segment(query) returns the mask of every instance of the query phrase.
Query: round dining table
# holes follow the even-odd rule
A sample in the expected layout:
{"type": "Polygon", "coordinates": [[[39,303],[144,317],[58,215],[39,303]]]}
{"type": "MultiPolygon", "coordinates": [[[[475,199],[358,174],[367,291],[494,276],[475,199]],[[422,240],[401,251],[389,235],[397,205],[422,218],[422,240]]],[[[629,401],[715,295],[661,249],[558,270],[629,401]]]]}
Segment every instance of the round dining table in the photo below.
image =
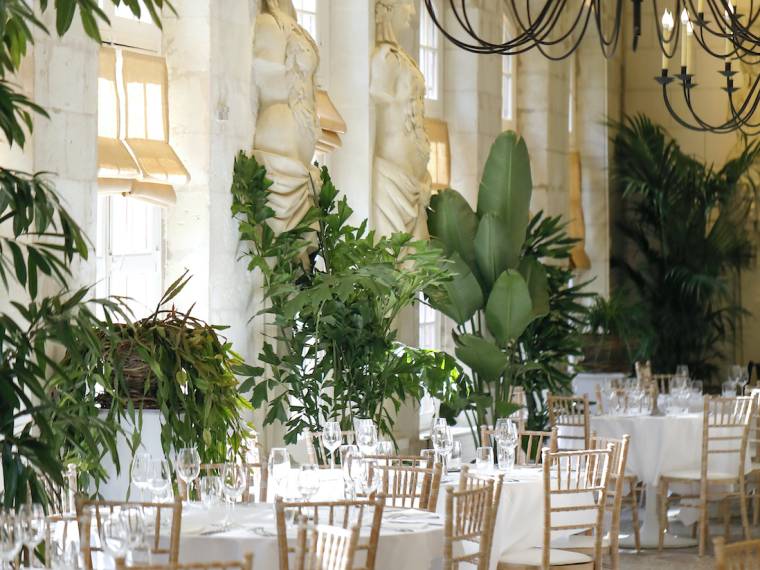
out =
{"type": "MultiPolygon", "coordinates": [[[[688,413],[690,414],[649,416],[599,415],[591,418],[591,428],[598,436],[619,439],[626,434],[630,435],[626,472],[634,475],[645,484],[645,506],[640,535],[641,547],[646,548],[658,548],[659,526],[657,511],[658,484],[661,474],[677,471],[692,471],[699,473],[701,466],[701,448],[703,421],[703,413],[688,413]]],[[[710,465],[718,470],[733,472],[739,469],[738,458],[729,453],[713,458],[722,465],[710,465]]],[[[678,548],[695,545],[697,540],[666,533],[664,547],[678,548]]],[[[634,547],[632,535],[621,539],[621,546],[634,547]]]]}
{"type": "MultiPolygon", "coordinates": [[[[239,504],[228,514],[221,506],[208,509],[197,503],[191,503],[183,509],[180,550],[180,561],[239,560],[247,551],[254,554],[254,567],[272,569],[278,568],[278,554],[274,507],[273,503],[239,504]],[[229,524],[226,528],[220,524],[229,515],[229,524]]],[[[442,484],[436,512],[385,507],[378,546],[376,568],[399,570],[434,570],[441,567],[444,533],[445,488],[458,486],[459,473],[453,472],[446,475],[442,484]]],[[[543,506],[544,496],[542,472],[540,468],[515,467],[506,474],[495,525],[490,570],[495,570],[500,556],[505,552],[543,546],[543,506]]],[[[320,475],[324,480],[314,500],[342,499],[342,473],[337,470],[321,470],[320,475]]],[[[287,530],[289,540],[295,540],[296,528],[291,524],[287,530]]],[[[497,469],[480,472],[484,475],[494,475],[497,469]]],[[[362,536],[368,536],[369,526],[360,530],[362,536]]]]}

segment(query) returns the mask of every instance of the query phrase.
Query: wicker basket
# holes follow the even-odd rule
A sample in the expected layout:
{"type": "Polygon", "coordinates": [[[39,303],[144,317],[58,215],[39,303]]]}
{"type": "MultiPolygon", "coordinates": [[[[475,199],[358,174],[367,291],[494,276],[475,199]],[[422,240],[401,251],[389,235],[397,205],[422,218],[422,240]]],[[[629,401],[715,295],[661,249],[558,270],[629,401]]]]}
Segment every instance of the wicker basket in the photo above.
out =
{"type": "MultiPolygon", "coordinates": [[[[132,340],[124,340],[116,347],[116,357],[122,364],[122,372],[128,395],[136,408],[149,409],[159,409],[157,398],[157,383],[149,367],[136,352],[132,340]],[[151,380],[146,392],[146,379],[151,380]]],[[[100,394],[96,400],[104,407],[111,407],[112,397],[108,394],[100,394]]]]}
{"type": "Polygon", "coordinates": [[[586,334],[581,336],[583,337],[583,352],[584,354],[583,365],[584,370],[591,372],[617,372],[629,370],[631,366],[628,350],[624,342],[617,335],[598,335],[586,334]]]}

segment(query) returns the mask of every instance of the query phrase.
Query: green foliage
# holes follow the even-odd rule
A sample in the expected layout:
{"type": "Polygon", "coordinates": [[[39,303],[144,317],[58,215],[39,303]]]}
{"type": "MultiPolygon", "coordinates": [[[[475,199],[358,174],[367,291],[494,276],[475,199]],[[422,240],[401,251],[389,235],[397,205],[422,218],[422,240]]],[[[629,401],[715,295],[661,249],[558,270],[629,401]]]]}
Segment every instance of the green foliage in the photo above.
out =
{"type": "MultiPolygon", "coordinates": [[[[113,427],[87,413],[90,402],[78,399],[84,388],[83,380],[72,378],[58,360],[64,352],[96,351],[113,331],[111,323],[127,317],[118,301],[88,299],[91,295],[89,288],[71,289],[67,286],[73,262],[87,259],[87,240],[82,230],[68,214],[44,175],[23,173],[0,166],[0,220],[11,232],[0,237],[0,286],[9,302],[0,313],[0,449],[3,477],[2,504],[9,508],[25,502],[29,492],[33,500],[46,504],[56,499],[66,459],[61,448],[59,434],[76,430],[82,434],[78,452],[96,462],[102,448],[115,440],[113,427]],[[96,318],[96,310],[105,314],[105,323],[96,318]],[[79,406],[68,406],[61,403],[76,402],[79,406]],[[65,387],[56,383],[65,378],[65,387]]],[[[0,127],[9,145],[23,146],[32,130],[34,112],[45,116],[44,110],[18,91],[11,79],[16,74],[33,38],[33,30],[48,32],[35,12],[35,5],[24,0],[4,0],[0,5],[0,127]]],[[[77,9],[88,35],[98,40],[97,21],[105,18],[97,3],[91,0],[55,0],[56,28],[60,36],[67,32],[77,9]]],[[[164,0],[145,0],[145,4],[158,23],[158,13],[163,6],[171,6],[164,0]]],[[[139,15],[140,5],[137,0],[111,0],[116,4],[123,1],[139,15]]],[[[42,0],[38,5],[42,12],[50,9],[48,0],[42,0]]]]}
{"type": "Polygon", "coordinates": [[[524,140],[511,131],[500,135],[493,144],[485,166],[479,190],[477,212],[473,211],[461,194],[451,189],[444,190],[432,198],[428,214],[428,226],[433,243],[440,243],[453,264],[454,279],[441,285],[428,287],[425,291],[430,305],[454,319],[457,325],[454,335],[457,356],[471,368],[472,376],[451,401],[441,394],[431,393],[443,401],[442,413],[451,417],[464,410],[472,427],[482,424],[510,409],[508,398],[510,387],[522,383],[521,377],[531,368],[523,362],[519,340],[533,321],[543,317],[549,309],[546,269],[536,260],[524,252],[524,244],[529,223],[529,206],[532,189],[529,157],[524,140]]]}
{"type": "MultiPolygon", "coordinates": [[[[218,333],[227,327],[210,325],[191,315],[192,307],[187,313],[167,306],[182,290],[190,278],[186,272],[169,286],[152,314],[138,321],[114,324],[112,332],[97,348],[69,354],[64,363],[68,376],[56,379],[54,387],[67,393],[79,385],[78,396],[83,399],[94,399],[98,404],[85,411],[91,416],[101,411],[107,414],[106,424],[117,425],[126,418],[131,424],[139,427],[142,409],[159,409],[161,416],[161,444],[167,458],[172,450],[196,446],[203,463],[218,463],[226,461],[229,453],[241,456],[251,429],[241,416],[251,408],[248,401],[240,395],[236,374],[247,377],[262,370],[247,366],[218,333]]],[[[81,436],[76,431],[63,434],[63,446],[69,456],[86,465],[92,458],[86,454],[79,456],[76,448],[81,436]]],[[[58,408],[75,414],[81,401],[67,400],[58,408]]],[[[89,473],[96,484],[102,480],[103,473],[96,464],[89,473]]],[[[133,435],[133,444],[139,443],[140,433],[138,428],[133,435]]]]}
{"type": "Polygon", "coordinates": [[[446,393],[457,388],[459,371],[454,360],[448,355],[407,347],[397,340],[394,322],[404,308],[411,307],[423,289],[443,284],[450,276],[440,256],[440,251],[403,233],[381,238],[366,230],[366,220],[356,227],[347,222],[352,213],[345,197],[340,199],[326,169],[322,167],[320,191],[314,190],[314,205],[295,228],[276,234],[267,223],[274,213],[267,205],[269,181],[264,168],[254,158],[241,152],[234,163],[232,212],[239,223],[240,239],[248,248],[249,269],[261,273],[267,309],[263,310],[274,332],[258,357],[268,368],[258,381],[251,380],[253,407],[267,405],[266,423],[281,422],[287,426],[286,441],[292,443],[305,429],[316,433],[325,420],[337,420],[348,430],[354,417],[374,418],[383,433],[390,434],[395,413],[406,398],[419,399],[422,384],[429,384],[446,393]]]}
{"type": "Polygon", "coordinates": [[[632,258],[612,260],[621,268],[625,283],[634,289],[647,320],[646,342],[654,367],[662,371],[673,371],[678,364],[687,364],[698,378],[709,379],[716,373],[716,364],[723,356],[723,343],[733,333],[735,319],[742,314],[742,308],[731,299],[729,283],[732,277],[749,264],[754,252],[747,224],[749,204],[742,185],[760,153],[760,147],[755,143],[746,147],[740,155],[716,170],[685,154],[663,128],[642,115],[616,123],[614,175],[624,208],[620,231],[635,253],[632,258]]]}

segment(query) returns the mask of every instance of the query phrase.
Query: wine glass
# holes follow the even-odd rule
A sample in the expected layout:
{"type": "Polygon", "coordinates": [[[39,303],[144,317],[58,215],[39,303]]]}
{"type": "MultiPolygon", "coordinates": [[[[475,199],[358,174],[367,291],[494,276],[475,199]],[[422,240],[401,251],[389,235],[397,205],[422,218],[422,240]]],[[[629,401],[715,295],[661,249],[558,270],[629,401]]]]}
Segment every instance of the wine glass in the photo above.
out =
{"type": "Polygon", "coordinates": [[[272,448],[269,455],[268,466],[271,478],[275,484],[276,492],[279,492],[281,486],[288,476],[291,466],[291,462],[289,454],[286,448],[272,448]]]}
{"type": "Polygon", "coordinates": [[[181,448],[177,454],[175,463],[178,475],[186,485],[188,502],[190,499],[191,483],[199,476],[201,463],[200,457],[197,448],[193,447],[181,448]]]}
{"type": "Polygon", "coordinates": [[[441,459],[444,466],[444,473],[447,473],[447,457],[451,452],[453,445],[453,437],[450,428],[445,419],[439,418],[435,423],[432,430],[432,438],[433,446],[437,454],[441,459]]]}
{"type": "Polygon", "coordinates": [[[19,520],[22,543],[28,548],[30,555],[30,565],[33,565],[34,557],[34,551],[45,537],[46,529],[46,522],[44,510],[41,504],[34,503],[28,503],[21,506],[19,514],[19,520]]]}
{"type": "Polygon", "coordinates": [[[497,462],[499,470],[504,471],[510,471],[514,465],[515,459],[515,445],[507,445],[502,442],[497,442],[497,462]]]}
{"type": "Polygon", "coordinates": [[[498,418],[495,427],[495,436],[497,441],[505,444],[513,446],[517,443],[518,435],[516,424],[509,418],[498,418]]]}
{"type": "Polygon", "coordinates": [[[683,364],[679,364],[676,368],[675,376],[683,377],[688,379],[689,377],[689,370],[688,365],[683,364]]]}
{"type": "Polygon", "coordinates": [[[134,561],[134,551],[140,549],[145,545],[147,530],[147,524],[145,514],[142,508],[137,506],[129,506],[123,508],[120,513],[126,530],[127,550],[127,555],[130,559],[130,563],[134,561]]]}
{"type": "Polygon", "coordinates": [[[144,493],[149,487],[150,473],[152,457],[149,453],[143,452],[138,452],[134,457],[132,466],[131,479],[132,483],[140,490],[141,501],[144,501],[144,493]]]}
{"type": "Polygon", "coordinates": [[[377,428],[373,421],[369,419],[358,419],[355,424],[356,426],[356,436],[357,442],[361,450],[365,454],[371,454],[375,451],[375,447],[377,442],[377,428]]]}
{"type": "Polygon", "coordinates": [[[204,505],[208,509],[210,509],[219,503],[222,499],[223,491],[222,478],[219,476],[209,475],[202,478],[200,482],[201,494],[201,499],[204,505]]]}
{"type": "Polygon", "coordinates": [[[171,486],[171,468],[168,461],[164,459],[151,460],[151,465],[148,486],[156,501],[164,501],[171,486]]]}
{"type": "Polygon", "coordinates": [[[334,454],[342,442],[342,433],[339,422],[329,421],[324,425],[322,433],[322,441],[324,446],[330,453],[330,470],[334,469],[334,454]]]}
{"type": "Polygon", "coordinates": [[[376,444],[375,450],[377,455],[381,455],[388,456],[392,455],[394,451],[393,442],[386,440],[379,440],[376,444]]]}
{"type": "Polygon", "coordinates": [[[7,564],[8,568],[12,568],[12,562],[18,554],[22,546],[22,539],[20,526],[18,518],[12,511],[4,510],[0,510],[0,562],[4,570],[7,564]]]}
{"type": "Polygon", "coordinates": [[[309,501],[318,491],[320,487],[319,470],[317,465],[311,464],[305,464],[300,467],[297,479],[297,488],[301,498],[305,501],[309,501]]]}
{"type": "Polygon", "coordinates": [[[247,474],[244,466],[236,463],[225,463],[223,470],[222,479],[223,491],[225,496],[230,504],[233,511],[236,509],[236,504],[241,498],[247,486],[247,474]]]}
{"type": "Polygon", "coordinates": [[[128,529],[124,518],[121,512],[115,511],[102,518],[100,530],[100,541],[103,548],[114,560],[118,558],[123,558],[128,550],[129,539],[128,538],[128,529]]]}

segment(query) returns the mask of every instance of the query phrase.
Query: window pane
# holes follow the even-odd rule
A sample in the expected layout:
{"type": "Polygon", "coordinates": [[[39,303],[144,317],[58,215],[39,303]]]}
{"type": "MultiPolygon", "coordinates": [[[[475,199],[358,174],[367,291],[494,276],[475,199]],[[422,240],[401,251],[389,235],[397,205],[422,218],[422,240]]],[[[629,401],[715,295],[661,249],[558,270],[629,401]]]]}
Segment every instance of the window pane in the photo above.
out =
{"type": "Polygon", "coordinates": [[[503,119],[510,120],[512,119],[512,79],[511,75],[502,75],[502,115],[503,119]]]}
{"type": "Polygon", "coordinates": [[[129,106],[127,110],[127,136],[131,138],[145,138],[146,134],[145,129],[145,91],[143,83],[131,82],[127,84],[127,94],[129,106]]]}
{"type": "Polygon", "coordinates": [[[115,82],[102,78],[98,78],[98,136],[113,138],[117,138],[117,99],[115,82]]]}
{"type": "Polygon", "coordinates": [[[420,53],[419,55],[420,67],[426,82],[426,99],[438,100],[439,95],[439,57],[440,43],[439,32],[428,12],[423,6],[420,12],[420,53]]]}

